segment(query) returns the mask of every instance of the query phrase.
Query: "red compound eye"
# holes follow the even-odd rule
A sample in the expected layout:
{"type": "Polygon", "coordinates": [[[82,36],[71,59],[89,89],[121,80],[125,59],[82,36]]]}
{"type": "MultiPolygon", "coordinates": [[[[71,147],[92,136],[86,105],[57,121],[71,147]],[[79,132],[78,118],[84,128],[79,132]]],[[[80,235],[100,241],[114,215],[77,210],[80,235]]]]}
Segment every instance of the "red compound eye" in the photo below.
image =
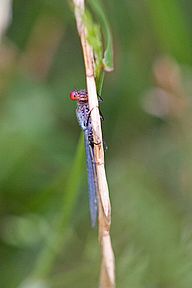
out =
{"type": "Polygon", "coordinates": [[[77,91],[73,90],[70,94],[70,99],[73,101],[77,101],[79,99],[79,95],[78,95],[77,91]]]}

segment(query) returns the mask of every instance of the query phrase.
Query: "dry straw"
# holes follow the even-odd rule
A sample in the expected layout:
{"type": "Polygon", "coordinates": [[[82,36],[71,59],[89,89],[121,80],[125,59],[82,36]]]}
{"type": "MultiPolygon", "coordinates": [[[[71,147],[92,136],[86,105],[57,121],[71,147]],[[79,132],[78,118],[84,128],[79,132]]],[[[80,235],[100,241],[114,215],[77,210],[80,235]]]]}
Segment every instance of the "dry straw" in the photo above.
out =
{"type": "Polygon", "coordinates": [[[98,145],[94,145],[94,149],[96,164],[97,179],[98,189],[98,204],[99,208],[98,219],[99,241],[101,248],[101,255],[102,259],[101,261],[100,288],[110,288],[115,287],[115,263],[113,251],[111,243],[110,233],[111,217],[111,207],[110,203],[108,186],[106,176],[104,162],[104,155],[102,135],[100,115],[98,107],[98,102],[95,79],[94,76],[94,66],[95,66],[92,47],[90,45],[87,40],[87,30],[85,24],[83,20],[85,7],[84,4],[84,0],[73,0],[78,32],[80,37],[84,57],[86,78],[87,89],[88,93],[89,108],[91,112],[90,118],[91,117],[93,132],[94,142],[99,144],[98,145]]]}

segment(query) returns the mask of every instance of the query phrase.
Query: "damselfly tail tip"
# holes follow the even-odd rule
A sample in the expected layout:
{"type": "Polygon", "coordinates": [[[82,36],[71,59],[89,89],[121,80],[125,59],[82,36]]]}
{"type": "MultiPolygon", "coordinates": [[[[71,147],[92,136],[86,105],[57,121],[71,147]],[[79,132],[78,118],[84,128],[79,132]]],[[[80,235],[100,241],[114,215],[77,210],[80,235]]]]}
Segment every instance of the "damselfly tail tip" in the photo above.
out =
{"type": "Polygon", "coordinates": [[[94,229],[95,228],[97,224],[97,220],[95,219],[93,219],[95,220],[91,219],[91,227],[94,229]]]}

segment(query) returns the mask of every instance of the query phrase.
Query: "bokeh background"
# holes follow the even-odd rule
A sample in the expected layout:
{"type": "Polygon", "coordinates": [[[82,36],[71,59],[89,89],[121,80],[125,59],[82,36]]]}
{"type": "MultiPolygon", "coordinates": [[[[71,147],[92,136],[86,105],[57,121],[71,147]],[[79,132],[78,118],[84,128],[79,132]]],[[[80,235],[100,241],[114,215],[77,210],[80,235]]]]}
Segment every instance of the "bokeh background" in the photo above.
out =
{"type": "MultiPolygon", "coordinates": [[[[31,1],[19,0],[0,0],[0,7],[0,113],[0,287],[13,288],[18,287],[23,288],[98,287],[100,257],[97,239],[97,231],[90,228],[85,160],[80,132],[75,115],[75,104],[69,100],[69,94],[72,89],[85,87],[84,69],[81,50],[71,3],[63,0],[35,0],[31,1]]],[[[192,110],[191,103],[192,81],[192,16],[192,0],[139,0],[103,1],[103,8],[109,21],[113,38],[115,71],[105,76],[101,108],[105,119],[103,123],[104,137],[108,147],[106,154],[106,166],[112,204],[112,240],[116,258],[117,287],[148,288],[192,288],[192,110]]]]}

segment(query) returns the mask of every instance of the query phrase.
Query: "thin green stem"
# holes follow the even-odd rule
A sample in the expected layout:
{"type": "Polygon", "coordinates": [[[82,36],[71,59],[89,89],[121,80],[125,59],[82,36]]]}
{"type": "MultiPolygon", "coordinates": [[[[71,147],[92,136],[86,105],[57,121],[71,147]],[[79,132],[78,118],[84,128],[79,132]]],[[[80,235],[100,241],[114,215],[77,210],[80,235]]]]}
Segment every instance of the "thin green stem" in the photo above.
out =
{"type": "Polygon", "coordinates": [[[69,227],[70,220],[72,216],[78,193],[81,180],[81,173],[83,164],[84,154],[83,135],[81,135],[74,160],[68,180],[66,184],[66,187],[63,199],[61,199],[61,205],[60,210],[57,215],[55,219],[55,225],[52,232],[49,236],[46,243],[37,260],[36,266],[32,274],[32,279],[42,279],[46,278],[46,277],[53,267],[56,259],[60,251],[62,251],[66,237],[66,233],[69,227]]]}

